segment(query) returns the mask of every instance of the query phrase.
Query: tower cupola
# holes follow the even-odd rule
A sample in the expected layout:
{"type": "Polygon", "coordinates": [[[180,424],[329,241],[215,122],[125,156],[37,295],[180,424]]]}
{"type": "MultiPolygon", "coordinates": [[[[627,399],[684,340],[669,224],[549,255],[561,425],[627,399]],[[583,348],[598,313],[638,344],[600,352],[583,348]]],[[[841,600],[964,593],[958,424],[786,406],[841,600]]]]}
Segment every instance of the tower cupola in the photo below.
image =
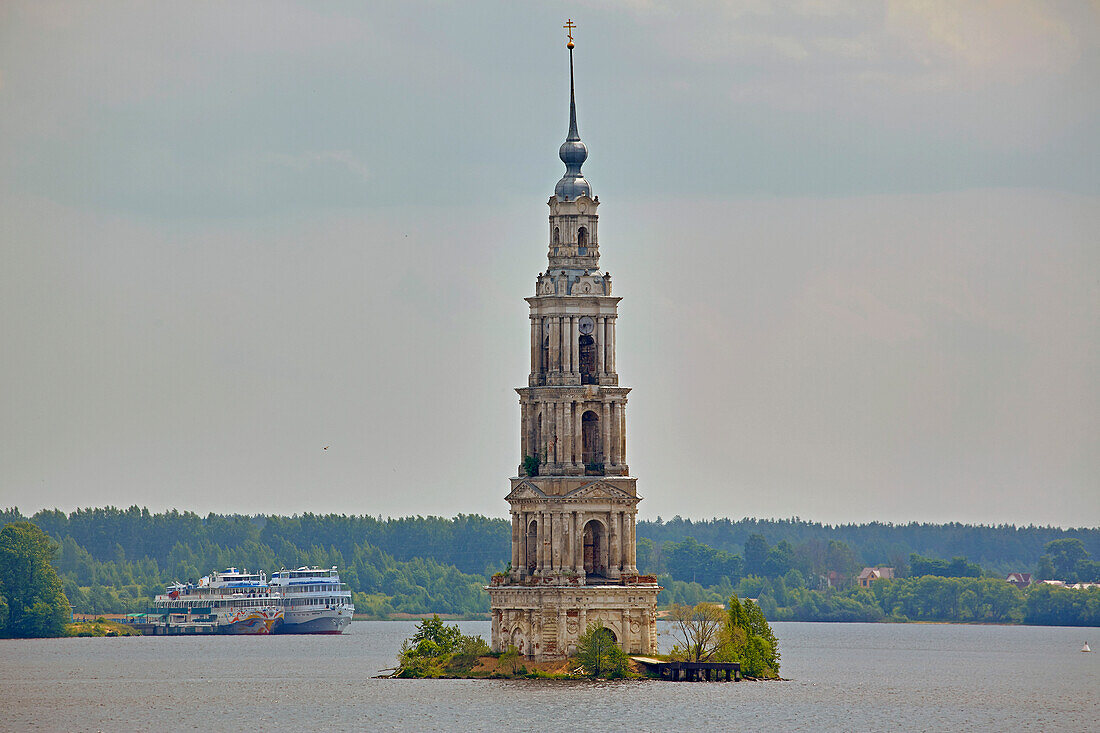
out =
{"type": "Polygon", "coordinates": [[[573,201],[583,195],[592,198],[591,186],[582,174],[581,167],[588,157],[587,146],[580,140],[577,123],[574,84],[573,57],[573,42],[568,43],[570,63],[570,121],[566,140],[559,149],[559,157],[566,166],[566,171],[555,187],[555,196],[562,202],[573,201]]]}

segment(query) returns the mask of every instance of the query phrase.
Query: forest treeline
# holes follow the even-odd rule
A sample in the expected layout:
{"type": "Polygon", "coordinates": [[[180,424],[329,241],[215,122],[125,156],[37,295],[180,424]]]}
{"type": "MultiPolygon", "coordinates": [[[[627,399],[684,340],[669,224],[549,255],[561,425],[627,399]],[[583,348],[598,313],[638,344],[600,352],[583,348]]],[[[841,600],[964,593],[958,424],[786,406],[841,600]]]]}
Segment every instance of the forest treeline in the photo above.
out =
{"type": "MultiPolygon", "coordinates": [[[[485,613],[489,602],[482,588],[492,573],[504,569],[509,556],[510,526],[508,520],[479,516],[390,518],[338,515],[229,515],[107,507],[64,512],[46,509],[26,518],[16,509],[0,511],[0,524],[28,519],[58,543],[55,563],[73,610],[96,613],[145,609],[152,595],[174,580],[188,580],[227,566],[272,570],[303,565],[337,566],[354,592],[358,612],[381,616],[398,612],[485,613]]],[[[1074,582],[1100,575],[1100,529],[932,524],[871,524],[833,526],[799,520],[684,520],[638,522],[638,558],[641,571],[659,575],[665,588],[660,603],[692,603],[731,595],[759,598],[768,616],[780,620],[990,620],[994,614],[976,609],[971,595],[944,611],[915,610],[904,601],[869,597],[870,590],[852,588],[855,576],[863,566],[890,565],[900,576],[956,576],[957,583],[1002,580],[1008,571],[1033,572],[1074,582]]],[[[1045,609],[1026,607],[1030,594],[1007,619],[1039,623],[1045,609]]],[[[997,586],[987,584],[964,588],[983,598],[997,586]]],[[[1060,617],[1100,618],[1087,612],[1062,612],[1060,617]]],[[[1045,590],[1041,600],[1049,605],[1061,597],[1045,590]]],[[[917,596],[932,587],[915,585],[917,596]]],[[[898,581],[897,589],[920,579],[898,581]]]]}

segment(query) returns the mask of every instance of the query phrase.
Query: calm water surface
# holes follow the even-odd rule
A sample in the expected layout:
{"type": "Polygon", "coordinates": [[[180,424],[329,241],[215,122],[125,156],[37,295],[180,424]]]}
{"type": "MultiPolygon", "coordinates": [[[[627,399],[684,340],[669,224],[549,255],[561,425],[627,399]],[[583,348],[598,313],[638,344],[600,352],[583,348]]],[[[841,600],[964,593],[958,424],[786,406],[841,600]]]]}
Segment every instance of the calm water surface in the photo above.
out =
{"type": "MultiPolygon", "coordinates": [[[[310,730],[578,730],[882,730],[1099,730],[1100,653],[1079,653],[1084,640],[1100,649],[1100,629],[926,625],[776,623],[786,683],[691,684],[648,681],[617,683],[453,680],[439,681],[371,679],[380,669],[392,666],[395,651],[416,625],[403,622],[355,622],[343,636],[75,639],[0,642],[0,730],[283,729],[310,730]]],[[[464,632],[489,636],[489,622],[462,622],[464,632]]]]}

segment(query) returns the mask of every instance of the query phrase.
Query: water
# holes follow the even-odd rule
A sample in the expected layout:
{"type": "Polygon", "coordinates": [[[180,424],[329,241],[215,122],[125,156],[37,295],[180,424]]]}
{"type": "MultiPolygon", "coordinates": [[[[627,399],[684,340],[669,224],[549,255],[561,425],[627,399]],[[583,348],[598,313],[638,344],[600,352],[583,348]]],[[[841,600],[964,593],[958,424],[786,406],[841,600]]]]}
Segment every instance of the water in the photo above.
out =
{"type": "MultiPolygon", "coordinates": [[[[0,641],[0,730],[148,730],[152,728],[226,730],[563,730],[808,730],[1098,730],[1097,692],[1100,687],[1100,653],[1079,653],[1086,639],[1100,649],[1100,629],[996,626],[774,623],[782,654],[783,683],[574,682],[371,679],[380,669],[392,666],[396,650],[416,625],[410,622],[355,622],[343,636],[206,637],[201,638],[158,637],[0,641]]],[[[462,622],[463,632],[489,635],[488,622],[462,622]]]]}

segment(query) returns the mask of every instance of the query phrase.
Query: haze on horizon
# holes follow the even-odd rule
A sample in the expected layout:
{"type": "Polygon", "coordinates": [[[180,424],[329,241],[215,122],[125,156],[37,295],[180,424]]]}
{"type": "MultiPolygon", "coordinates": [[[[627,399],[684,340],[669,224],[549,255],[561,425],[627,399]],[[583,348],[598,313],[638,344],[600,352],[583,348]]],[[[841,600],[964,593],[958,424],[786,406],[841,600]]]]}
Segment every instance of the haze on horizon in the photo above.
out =
{"type": "Polygon", "coordinates": [[[641,517],[800,517],[832,523],[905,520],[1100,526],[1100,4],[1071,2],[745,1],[596,0],[571,4],[451,3],[6,3],[0,11],[0,502],[24,511],[109,505],[249,513],[331,512],[379,515],[506,514],[505,493],[519,461],[517,388],[527,381],[527,297],[546,262],[546,201],[563,169],[556,152],[567,130],[568,70],[562,23],[576,20],[578,126],[591,154],[583,170],[601,200],[601,262],[622,298],[617,338],[621,382],[630,388],[628,462],[639,483],[641,517]]]}

